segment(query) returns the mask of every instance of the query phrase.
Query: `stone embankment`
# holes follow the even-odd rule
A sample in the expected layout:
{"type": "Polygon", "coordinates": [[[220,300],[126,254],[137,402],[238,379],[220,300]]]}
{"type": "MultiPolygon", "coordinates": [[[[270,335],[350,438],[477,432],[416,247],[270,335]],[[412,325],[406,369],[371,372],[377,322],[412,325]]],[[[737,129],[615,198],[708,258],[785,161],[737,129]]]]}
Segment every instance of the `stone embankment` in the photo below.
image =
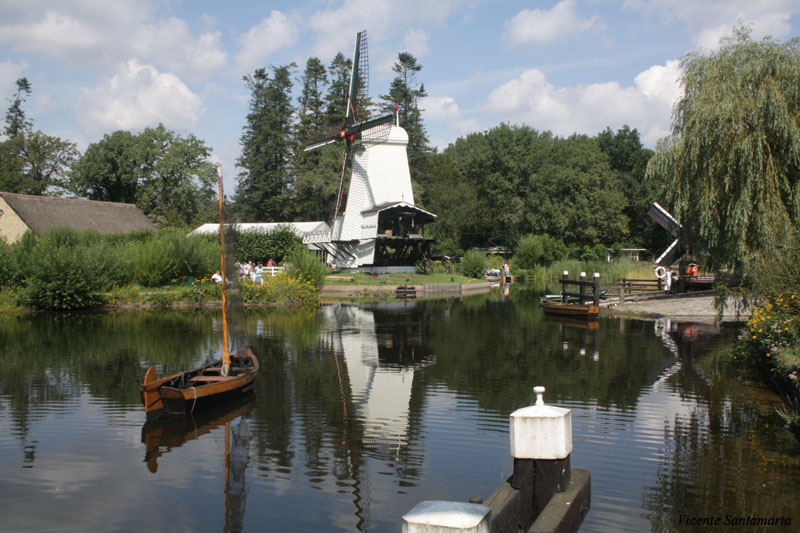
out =
{"type": "MultiPolygon", "coordinates": [[[[662,317],[680,321],[688,321],[714,323],[718,318],[714,295],[708,294],[684,293],[662,298],[637,301],[628,301],[621,304],[611,301],[601,304],[604,313],[614,316],[629,316],[658,318],[662,317]]],[[[734,299],[730,298],[725,309],[720,322],[734,322],[745,321],[750,318],[750,309],[741,309],[734,299]]]]}

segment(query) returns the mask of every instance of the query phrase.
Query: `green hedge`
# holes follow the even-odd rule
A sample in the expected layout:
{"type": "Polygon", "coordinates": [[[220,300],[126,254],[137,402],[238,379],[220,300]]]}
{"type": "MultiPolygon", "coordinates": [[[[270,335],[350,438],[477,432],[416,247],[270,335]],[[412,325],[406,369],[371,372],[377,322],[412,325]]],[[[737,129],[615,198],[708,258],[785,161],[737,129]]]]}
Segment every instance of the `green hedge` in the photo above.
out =
{"type": "Polygon", "coordinates": [[[250,230],[240,232],[237,237],[237,255],[239,260],[244,262],[251,261],[266,264],[270,258],[280,263],[284,260],[295,247],[302,244],[302,239],[293,232],[289,225],[281,225],[270,231],[250,230]]]}

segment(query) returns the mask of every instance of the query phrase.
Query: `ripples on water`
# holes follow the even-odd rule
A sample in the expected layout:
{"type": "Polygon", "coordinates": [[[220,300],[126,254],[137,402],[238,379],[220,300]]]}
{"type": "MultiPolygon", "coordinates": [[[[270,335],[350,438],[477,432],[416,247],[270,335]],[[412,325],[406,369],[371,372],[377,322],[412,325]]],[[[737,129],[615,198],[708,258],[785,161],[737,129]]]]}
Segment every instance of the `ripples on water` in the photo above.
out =
{"type": "Polygon", "coordinates": [[[775,399],[758,386],[740,383],[715,351],[730,341],[706,326],[603,319],[598,329],[543,320],[532,300],[520,295],[506,302],[485,298],[368,306],[328,306],[313,316],[275,311],[252,314],[250,327],[262,367],[254,397],[188,418],[143,428],[144,415],[137,396],[145,366],[155,362],[161,372],[190,367],[220,351],[214,312],[171,312],[43,318],[0,322],[0,507],[4,531],[143,530],[173,531],[266,530],[319,531],[400,531],[400,516],[424,499],[468,500],[472,496],[488,497],[511,473],[507,415],[533,401],[532,385],[546,385],[545,401],[572,409],[574,446],[571,466],[592,472],[592,507],[582,531],[669,531],[678,529],[678,515],[791,515],[800,492],[800,450],[774,413],[775,399]]]}

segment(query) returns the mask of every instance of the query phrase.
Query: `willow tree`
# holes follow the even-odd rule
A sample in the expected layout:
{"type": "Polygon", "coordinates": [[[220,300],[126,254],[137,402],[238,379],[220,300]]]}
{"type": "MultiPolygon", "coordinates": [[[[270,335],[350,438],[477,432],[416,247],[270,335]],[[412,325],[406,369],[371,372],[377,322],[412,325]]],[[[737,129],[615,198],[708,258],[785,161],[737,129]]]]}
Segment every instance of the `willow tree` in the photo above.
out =
{"type": "Polygon", "coordinates": [[[667,202],[684,226],[683,241],[695,252],[708,254],[707,263],[715,271],[730,269],[749,280],[756,276],[755,265],[766,257],[782,258],[800,219],[800,39],[779,43],[768,37],[756,43],[750,37],[748,28],[739,25],[731,36],[722,40],[720,49],[708,55],[693,53],[684,57],[682,62],[684,94],[675,107],[671,136],[659,143],[655,157],[649,162],[647,174],[653,184],[664,185],[667,202]]]}

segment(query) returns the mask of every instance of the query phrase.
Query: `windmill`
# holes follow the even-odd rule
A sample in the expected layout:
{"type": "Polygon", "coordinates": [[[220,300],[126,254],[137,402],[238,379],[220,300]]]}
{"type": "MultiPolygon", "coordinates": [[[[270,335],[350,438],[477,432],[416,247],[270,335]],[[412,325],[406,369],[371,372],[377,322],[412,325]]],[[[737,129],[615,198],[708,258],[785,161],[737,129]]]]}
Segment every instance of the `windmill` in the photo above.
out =
{"type": "Polygon", "coordinates": [[[664,266],[670,266],[674,261],[678,250],[677,246],[679,241],[678,235],[682,226],[669,212],[656,202],[654,202],[648,211],[648,215],[658,224],[669,232],[675,239],[671,244],[655,261],[657,265],[664,266]]]}
{"type": "Polygon", "coordinates": [[[356,37],[348,95],[347,107],[342,128],[306,147],[306,151],[337,142],[345,142],[339,186],[332,212],[329,227],[324,231],[306,235],[303,241],[328,253],[335,266],[342,270],[382,272],[413,272],[417,261],[426,259],[429,254],[431,241],[422,237],[422,225],[435,220],[436,216],[414,206],[406,149],[408,134],[395,123],[392,112],[372,119],[357,116],[366,99],[368,84],[368,60],[366,31],[361,31],[356,37]],[[345,206],[344,195],[348,174],[348,169],[352,169],[345,206]]]}

